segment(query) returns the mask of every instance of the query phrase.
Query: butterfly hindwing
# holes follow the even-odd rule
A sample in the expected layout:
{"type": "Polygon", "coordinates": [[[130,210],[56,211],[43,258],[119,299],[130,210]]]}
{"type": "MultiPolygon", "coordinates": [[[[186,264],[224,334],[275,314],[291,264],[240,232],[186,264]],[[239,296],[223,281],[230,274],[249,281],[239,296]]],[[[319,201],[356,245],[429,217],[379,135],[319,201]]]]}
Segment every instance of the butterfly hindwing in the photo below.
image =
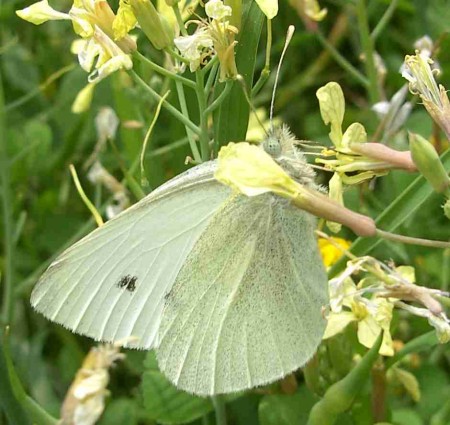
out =
{"type": "Polygon", "coordinates": [[[170,289],[184,261],[214,213],[229,195],[229,189],[216,182],[212,176],[213,164],[207,163],[193,169],[168,182],[135,205],[93,232],[63,253],[43,275],[32,293],[32,306],[50,319],[76,332],[102,341],[114,341],[132,336],[138,338],[126,345],[141,348],[152,348],[160,321],[165,295],[170,289]]]}
{"type": "Polygon", "coordinates": [[[320,258],[314,233],[315,220],[311,215],[292,206],[286,201],[270,194],[266,194],[251,198],[235,194],[217,211],[186,260],[166,300],[158,339],[157,356],[160,368],[177,386],[189,392],[205,395],[233,392],[274,381],[297,369],[310,359],[321,340],[325,325],[320,309],[328,302],[326,274],[320,258]]]}

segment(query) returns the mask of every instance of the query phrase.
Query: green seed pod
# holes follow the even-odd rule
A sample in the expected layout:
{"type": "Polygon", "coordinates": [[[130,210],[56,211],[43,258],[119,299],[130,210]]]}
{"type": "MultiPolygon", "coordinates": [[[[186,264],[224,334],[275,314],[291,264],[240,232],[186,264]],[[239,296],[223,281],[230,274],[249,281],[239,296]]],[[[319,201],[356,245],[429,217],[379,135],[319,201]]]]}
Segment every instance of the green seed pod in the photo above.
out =
{"type": "Polygon", "coordinates": [[[450,191],[450,179],[434,147],[423,137],[417,134],[410,133],[409,136],[411,153],[413,160],[421,174],[423,175],[432,186],[437,193],[445,193],[450,191]]]}
{"type": "Polygon", "coordinates": [[[313,406],[309,416],[308,425],[330,425],[334,424],[340,414],[349,409],[357,396],[361,388],[369,377],[371,368],[378,357],[378,352],[381,346],[383,334],[381,333],[376,342],[359,363],[348,375],[341,380],[330,387],[329,388],[322,399],[313,406]]]}
{"type": "Polygon", "coordinates": [[[129,0],[129,3],[138,22],[142,30],[155,48],[160,50],[172,45],[174,36],[170,33],[169,25],[165,22],[165,18],[160,14],[158,12],[150,0],[129,0]]]}

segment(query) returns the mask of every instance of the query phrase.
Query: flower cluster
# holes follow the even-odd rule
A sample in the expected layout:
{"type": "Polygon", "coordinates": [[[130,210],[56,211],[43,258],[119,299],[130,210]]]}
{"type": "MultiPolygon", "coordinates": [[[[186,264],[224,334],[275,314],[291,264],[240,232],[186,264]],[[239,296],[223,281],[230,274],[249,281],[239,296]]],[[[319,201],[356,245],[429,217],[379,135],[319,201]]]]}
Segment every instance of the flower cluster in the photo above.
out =
{"type": "Polygon", "coordinates": [[[234,53],[234,47],[236,43],[234,39],[239,30],[236,27],[230,24],[229,19],[233,13],[231,7],[223,4],[222,0],[211,0],[205,4],[205,11],[207,16],[207,20],[193,20],[188,22],[187,25],[192,24],[198,25],[196,31],[191,35],[183,35],[175,38],[174,42],[183,57],[188,60],[191,72],[195,71],[211,57],[217,54],[221,67],[220,80],[234,79],[237,75],[234,53]]]}
{"type": "Polygon", "coordinates": [[[73,6],[67,14],[55,10],[49,5],[47,0],[42,0],[16,13],[22,18],[37,25],[41,24],[50,20],[71,20],[76,34],[81,37],[81,41],[78,45],[77,52],[80,65],[85,71],[90,73],[88,79],[90,83],[96,83],[115,71],[119,69],[132,69],[132,63],[130,53],[136,49],[136,43],[126,32],[122,32],[118,35],[115,30],[119,16],[117,18],[106,0],[74,0],[73,6]]]}
{"type": "MultiPolygon", "coordinates": [[[[367,134],[363,125],[359,123],[353,123],[343,132],[342,127],[345,110],[345,100],[341,87],[336,82],[330,82],[318,90],[316,94],[319,102],[322,119],[326,125],[330,125],[331,130],[329,134],[330,139],[334,146],[332,149],[325,149],[321,152],[322,158],[315,159],[317,163],[321,163],[329,170],[335,172],[330,182],[330,198],[342,204],[343,185],[354,185],[377,176],[385,175],[390,169],[399,168],[413,170],[415,167],[408,152],[399,152],[379,143],[367,143],[367,134]]],[[[335,232],[340,231],[340,226],[333,223],[328,223],[331,230],[335,232]]]]}
{"type": "Polygon", "coordinates": [[[369,348],[374,344],[381,330],[383,330],[383,340],[380,350],[380,354],[391,357],[394,353],[394,348],[390,328],[394,307],[400,308],[418,316],[427,318],[430,324],[435,328],[438,339],[442,343],[448,342],[450,338],[450,321],[442,310],[440,303],[434,297],[438,295],[446,295],[440,291],[421,286],[415,284],[414,268],[403,266],[395,268],[389,267],[371,257],[361,257],[348,262],[346,270],[339,276],[329,281],[330,309],[327,317],[328,321],[324,339],[330,338],[344,330],[352,322],[357,323],[357,335],[360,343],[369,348]],[[366,274],[356,285],[351,276],[361,272],[366,274]],[[410,304],[410,302],[422,305],[420,307],[410,304]]]}

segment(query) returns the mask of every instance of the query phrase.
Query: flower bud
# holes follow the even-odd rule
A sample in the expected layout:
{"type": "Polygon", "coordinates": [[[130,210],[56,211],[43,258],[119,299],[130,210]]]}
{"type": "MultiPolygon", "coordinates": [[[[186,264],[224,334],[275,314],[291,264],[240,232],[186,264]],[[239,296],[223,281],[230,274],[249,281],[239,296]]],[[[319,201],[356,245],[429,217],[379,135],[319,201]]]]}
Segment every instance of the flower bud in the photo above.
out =
{"type": "Polygon", "coordinates": [[[129,3],[138,22],[142,30],[155,48],[160,50],[170,46],[173,42],[173,34],[171,34],[170,26],[162,15],[158,13],[156,9],[150,0],[130,0],[129,3]]]}
{"type": "Polygon", "coordinates": [[[71,109],[74,114],[80,114],[86,111],[90,108],[92,102],[94,89],[96,85],[92,83],[88,83],[77,95],[72,105],[71,109]]]}
{"type": "Polygon", "coordinates": [[[450,199],[448,199],[444,205],[443,207],[445,216],[449,219],[450,219],[450,199]]]}
{"type": "Polygon", "coordinates": [[[410,133],[409,137],[410,143],[410,147],[413,160],[420,172],[432,186],[436,192],[441,193],[450,192],[450,179],[434,147],[425,139],[421,135],[410,133]]]}

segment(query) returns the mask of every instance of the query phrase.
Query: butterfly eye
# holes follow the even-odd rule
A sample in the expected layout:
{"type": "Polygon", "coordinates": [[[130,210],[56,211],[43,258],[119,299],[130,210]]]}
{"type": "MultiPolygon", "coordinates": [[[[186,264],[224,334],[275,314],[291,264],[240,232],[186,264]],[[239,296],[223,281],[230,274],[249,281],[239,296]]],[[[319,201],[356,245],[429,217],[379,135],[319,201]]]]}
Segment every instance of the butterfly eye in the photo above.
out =
{"type": "Polygon", "coordinates": [[[282,152],[280,141],[276,138],[272,136],[269,136],[263,143],[264,150],[273,157],[277,157],[281,155],[281,150],[282,152]]]}

